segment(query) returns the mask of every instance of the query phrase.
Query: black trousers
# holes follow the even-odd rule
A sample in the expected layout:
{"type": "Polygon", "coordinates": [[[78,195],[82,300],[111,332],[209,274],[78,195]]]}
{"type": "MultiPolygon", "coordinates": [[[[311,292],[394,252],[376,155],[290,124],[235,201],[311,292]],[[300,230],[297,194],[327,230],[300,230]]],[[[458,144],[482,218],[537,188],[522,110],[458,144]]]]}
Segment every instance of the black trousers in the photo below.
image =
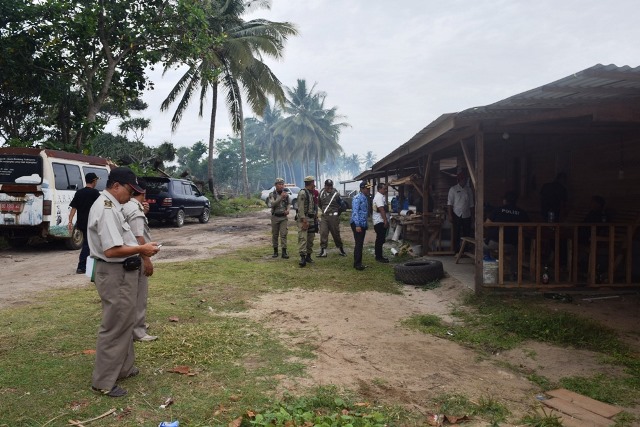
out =
{"type": "Polygon", "coordinates": [[[383,258],[383,245],[386,239],[386,235],[388,229],[384,227],[384,222],[378,223],[374,225],[374,229],[376,234],[375,247],[375,259],[379,259],[383,258]]]}
{"type": "Polygon", "coordinates": [[[452,240],[454,251],[457,253],[459,250],[461,245],[460,240],[461,237],[471,237],[471,223],[472,217],[464,218],[460,217],[453,213],[452,224],[452,240]]]}
{"type": "Polygon", "coordinates": [[[355,224],[351,222],[351,228],[353,232],[355,244],[354,251],[354,267],[362,265],[363,246],[366,233],[366,228],[361,228],[362,232],[357,232],[355,224]]]}

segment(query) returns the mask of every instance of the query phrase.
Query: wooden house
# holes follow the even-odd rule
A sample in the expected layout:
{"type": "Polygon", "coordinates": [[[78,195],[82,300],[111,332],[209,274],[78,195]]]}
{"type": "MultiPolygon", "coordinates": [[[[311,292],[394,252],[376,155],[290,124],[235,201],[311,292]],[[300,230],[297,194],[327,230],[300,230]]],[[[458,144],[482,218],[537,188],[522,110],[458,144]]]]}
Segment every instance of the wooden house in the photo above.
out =
{"type": "Polygon", "coordinates": [[[452,254],[451,247],[434,251],[429,245],[433,212],[428,212],[427,201],[430,195],[437,211],[445,208],[447,191],[455,182],[455,171],[462,169],[468,170],[475,197],[474,235],[463,248],[475,262],[476,291],[485,286],[512,287],[541,287],[541,273],[545,267],[550,271],[552,284],[556,286],[631,287],[640,284],[640,121],[640,68],[599,64],[556,81],[485,106],[471,108],[457,113],[443,114],[356,179],[371,178],[388,182],[390,176],[399,177],[389,184],[411,185],[420,195],[422,201],[423,231],[420,236],[425,254],[432,252],[452,254]],[[505,263],[501,263],[498,282],[489,286],[483,282],[483,241],[488,226],[499,227],[501,238],[498,258],[508,257],[502,242],[504,226],[518,227],[518,272],[512,272],[514,280],[506,280],[505,263]],[[487,207],[499,205],[506,191],[516,191],[519,196],[518,204],[529,213],[532,222],[519,224],[484,224],[487,207]],[[545,212],[540,212],[540,190],[543,184],[553,181],[558,173],[566,174],[567,204],[562,216],[549,223],[545,212]],[[608,218],[604,223],[584,223],[583,219],[595,194],[605,198],[608,218]],[[587,244],[578,238],[588,233],[587,244]]]}

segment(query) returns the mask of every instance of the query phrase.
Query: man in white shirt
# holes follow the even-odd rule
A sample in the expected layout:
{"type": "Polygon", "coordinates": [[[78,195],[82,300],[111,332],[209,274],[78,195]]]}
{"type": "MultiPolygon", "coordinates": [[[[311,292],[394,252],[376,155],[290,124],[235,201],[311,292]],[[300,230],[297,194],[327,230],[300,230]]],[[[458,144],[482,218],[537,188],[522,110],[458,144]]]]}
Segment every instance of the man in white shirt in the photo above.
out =
{"type": "Polygon", "coordinates": [[[457,174],[457,184],[451,187],[448,193],[448,209],[452,227],[452,241],[454,252],[458,252],[460,248],[460,237],[471,237],[471,226],[474,210],[474,199],[473,192],[468,184],[468,177],[466,172],[463,170],[457,174]]]}
{"type": "Polygon", "coordinates": [[[373,207],[372,218],[376,235],[375,246],[375,258],[377,262],[388,263],[389,259],[383,256],[383,245],[386,239],[386,235],[389,227],[387,203],[386,197],[387,191],[387,186],[383,183],[379,183],[376,188],[378,188],[373,200],[373,207]]]}

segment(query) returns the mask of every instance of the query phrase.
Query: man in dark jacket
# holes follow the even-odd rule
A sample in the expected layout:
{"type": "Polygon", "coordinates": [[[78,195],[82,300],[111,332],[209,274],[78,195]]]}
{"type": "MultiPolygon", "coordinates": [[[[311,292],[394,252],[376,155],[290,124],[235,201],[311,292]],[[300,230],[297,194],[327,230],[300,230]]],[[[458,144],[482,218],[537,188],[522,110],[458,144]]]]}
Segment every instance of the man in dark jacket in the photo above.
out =
{"type": "Polygon", "coordinates": [[[86,186],[76,192],[70,204],[71,209],[69,215],[68,229],[71,236],[73,232],[73,220],[77,211],[77,219],[75,227],[83,233],[83,241],[76,272],[78,274],[84,274],[86,270],[86,260],[89,254],[89,249],[87,235],[87,223],[89,214],[91,207],[100,194],[95,188],[99,179],[95,173],[86,173],[85,178],[86,186]]]}

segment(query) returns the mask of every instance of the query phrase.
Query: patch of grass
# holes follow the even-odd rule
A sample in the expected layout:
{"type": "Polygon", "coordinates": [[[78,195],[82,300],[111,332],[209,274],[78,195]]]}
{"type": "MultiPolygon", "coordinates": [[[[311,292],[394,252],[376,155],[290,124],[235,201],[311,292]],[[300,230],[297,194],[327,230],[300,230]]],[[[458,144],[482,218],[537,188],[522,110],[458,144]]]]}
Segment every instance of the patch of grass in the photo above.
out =
{"type": "Polygon", "coordinates": [[[522,418],[521,423],[522,425],[532,427],[562,427],[563,425],[559,415],[548,414],[544,408],[540,408],[539,410],[532,414],[528,414],[522,418]]]}
{"type": "Polygon", "coordinates": [[[506,420],[510,413],[505,405],[490,397],[482,396],[477,403],[473,402],[466,396],[459,394],[442,394],[433,399],[433,403],[436,408],[436,413],[455,417],[472,416],[481,418],[495,424],[506,420]]]}
{"type": "MultiPolygon", "coordinates": [[[[640,399],[640,361],[617,336],[615,332],[593,321],[568,313],[552,311],[547,309],[530,297],[525,299],[470,295],[465,300],[462,306],[455,308],[452,314],[460,319],[460,323],[446,324],[438,316],[430,315],[414,316],[404,321],[405,325],[442,338],[448,339],[478,350],[483,354],[499,352],[512,349],[526,341],[531,340],[562,346],[569,346],[601,353],[603,362],[625,367],[625,376],[618,377],[599,374],[589,378],[581,377],[562,378],[559,385],[568,389],[601,401],[624,406],[633,405],[640,399]]],[[[528,375],[529,380],[544,390],[557,387],[545,377],[533,373],[528,375]]],[[[536,354],[527,354],[532,358],[536,354]]]]}
{"type": "Polygon", "coordinates": [[[264,202],[258,198],[251,198],[239,197],[227,199],[217,200],[212,199],[209,197],[211,201],[211,214],[214,216],[228,216],[240,213],[260,210],[265,208],[266,206],[264,202]]]}
{"type": "Polygon", "coordinates": [[[350,397],[343,394],[334,386],[318,387],[312,395],[297,397],[288,396],[283,400],[243,417],[243,426],[245,422],[258,426],[286,426],[305,425],[371,427],[384,427],[391,421],[389,411],[379,408],[372,408],[369,404],[362,402],[354,402],[350,397]]]}
{"type": "Polygon", "coordinates": [[[636,423],[640,420],[639,418],[627,412],[623,411],[613,417],[615,423],[613,427],[632,427],[637,425],[636,423]]]}

